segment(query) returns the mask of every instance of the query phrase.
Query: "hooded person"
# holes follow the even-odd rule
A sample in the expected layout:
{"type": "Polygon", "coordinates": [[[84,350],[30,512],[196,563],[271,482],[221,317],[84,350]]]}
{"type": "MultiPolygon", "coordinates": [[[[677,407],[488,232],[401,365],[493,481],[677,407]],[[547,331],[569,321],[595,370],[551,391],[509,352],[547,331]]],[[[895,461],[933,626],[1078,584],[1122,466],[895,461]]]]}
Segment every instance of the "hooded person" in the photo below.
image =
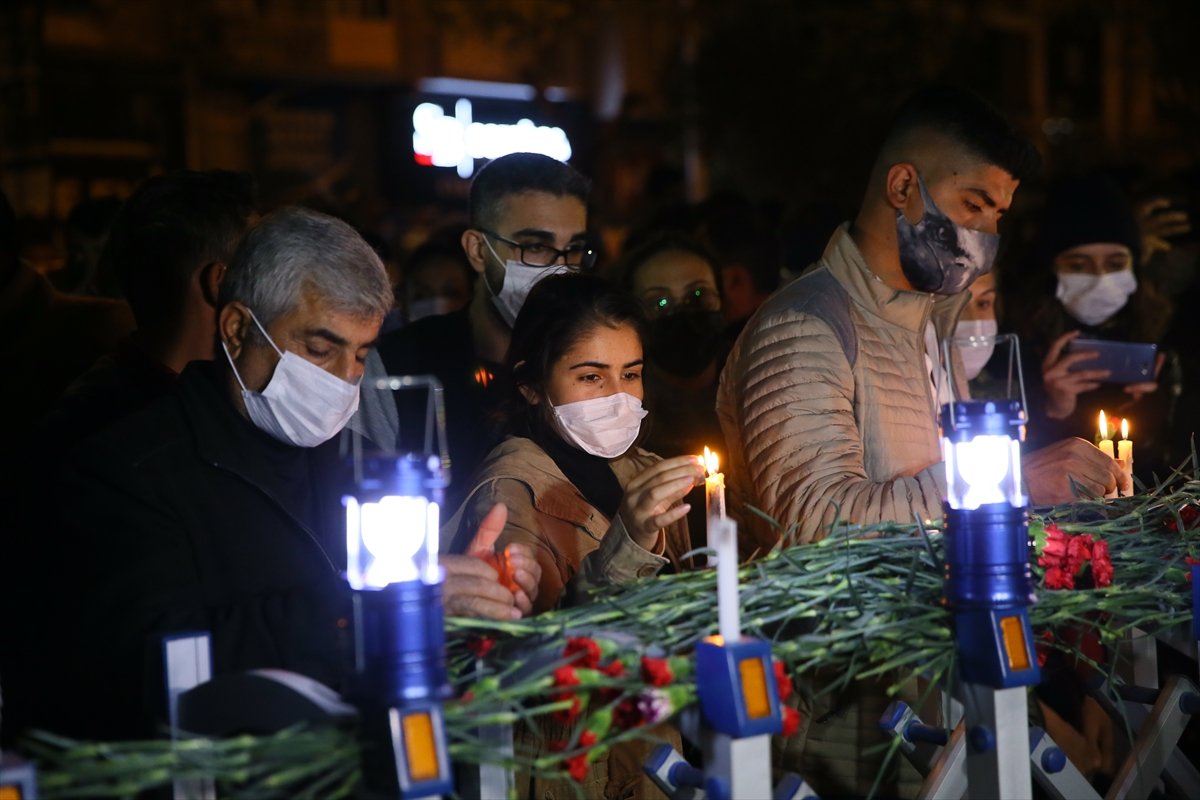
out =
{"type": "MultiPolygon", "coordinates": [[[[1032,254],[1023,273],[1020,306],[1033,310],[1021,318],[1020,332],[1027,365],[1025,370],[1030,406],[1030,441],[1035,445],[1068,436],[1094,437],[1100,409],[1110,416],[1132,418],[1138,435],[1137,473],[1146,481],[1155,473],[1166,475],[1166,427],[1172,412],[1172,392],[1160,391],[1156,381],[1124,385],[1108,383],[1106,371],[1079,366],[1094,356],[1088,352],[1068,352],[1071,341],[1079,337],[1127,342],[1160,343],[1172,317],[1171,305],[1152,282],[1139,277],[1141,237],[1132,206],[1115,183],[1103,175],[1092,175],[1063,179],[1050,191],[1032,254]]],[[[1167,359],[1177,361],[1172,353],[1160,353],[1157,371],[1167,359]]]]}

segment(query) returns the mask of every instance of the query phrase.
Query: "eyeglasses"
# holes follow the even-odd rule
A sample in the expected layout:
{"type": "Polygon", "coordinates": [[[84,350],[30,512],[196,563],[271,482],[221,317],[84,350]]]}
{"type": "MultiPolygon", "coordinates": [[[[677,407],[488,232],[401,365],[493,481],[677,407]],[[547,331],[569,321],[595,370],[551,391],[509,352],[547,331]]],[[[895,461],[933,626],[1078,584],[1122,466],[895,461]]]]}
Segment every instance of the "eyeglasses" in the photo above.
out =
{"type": "Polygon", "coordinates": [[[588,268],[594,264],[597,254],[594,248],[586,243],[571,244],[566,249],[560,250],[542,243],[523,243],[512,240],[486,229],[479,229],[482,233],[507,245],[516,251],[519,261],[527,266],[538,267],[548,267],[560,262],[569,266],[588,268]]]}
{"type": "Polygon", "coordinates": [[[663,316],[681,310],[704,311],[716,311],[720,309],[720,299],[718,293],[712,288],[705,286],[698,286],[686,291],[681,298],[661,292],[648,294],[642,298],[648,313],[652,316],[663,316]]]}

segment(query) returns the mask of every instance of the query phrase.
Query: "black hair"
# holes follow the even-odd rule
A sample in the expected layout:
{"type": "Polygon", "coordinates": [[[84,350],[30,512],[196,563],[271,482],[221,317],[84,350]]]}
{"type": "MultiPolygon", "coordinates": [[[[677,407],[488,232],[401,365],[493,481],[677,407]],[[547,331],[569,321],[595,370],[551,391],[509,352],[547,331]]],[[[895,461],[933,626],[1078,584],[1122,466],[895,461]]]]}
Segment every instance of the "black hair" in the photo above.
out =
{"type": "Polygon", "coordinates": [[[113,268],[140,329],[169,330],[178,320],[194,272],[216,261],[228,264],[255,211],[255,191],[252,179],[245,174],[217,170],[201,172],[185,171],[144,180],[125,203],[114,222],[103,257],[113,268]]]}
{"type": "Polygon", "coordinates": [[[520,434],[528,423],[531,408],[520,393],[520,387],[525,386],[544,396],[546,380],[554,365],[581,339],[601,324],[612,328],[627,325],[634,329],[643,345],[647,339],[646,320],[639,302],[630,294],[621,290],[605,279],[593,274],[566,273],[550,276],[540,281],[532,288],[514,324],[506,360],[506,370],[511,379],[507,422],[514,431],[520,434]]]}
{"type": "Polygon", "coordinates": [[[488,227],[492,225],[500,202],[507,195],[528,192],[542,192],[561,197],[569,196],[577,198],[586,205],[591,187],[589,180],[568,164],[544,155],[529,153],[515,153],[495,159],[483,167],[475,177],[470,188],[469,212],[472,227],[488,227]]]}
{"type": "Polygon", "coordinates": [[[883,150],[921,130],[944,136],[990,164],[1000,167],[1016,180],[1024,181],[1037,175],[1041,167],[1041,157],[1031,143],[1021,135],[998,109],[973,92],[952,86],[936,85],[918,90],[904,102],[890,125],[883,150]]]}
{"type": "Polygon", "coordinates": [[[720,269],[716,256],[697,238],[685,232],[668,230],[660,232],[635,243],[620,259],[615,267],[614,272],[620,285],[624,290],[632,292],[636,273],[644,264],[662,253],[678,252],[691,254],[701,259],[710,267],[718,294],[721,290],[720,269]]]}

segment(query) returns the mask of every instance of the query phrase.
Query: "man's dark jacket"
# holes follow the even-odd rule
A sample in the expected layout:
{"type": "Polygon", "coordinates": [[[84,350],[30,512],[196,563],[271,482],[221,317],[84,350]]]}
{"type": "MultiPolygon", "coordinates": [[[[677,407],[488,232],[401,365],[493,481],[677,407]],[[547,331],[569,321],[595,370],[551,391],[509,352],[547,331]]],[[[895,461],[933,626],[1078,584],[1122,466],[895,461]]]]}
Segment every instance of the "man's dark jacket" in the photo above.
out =
{"type": "Polygon", "coordinates": [[[54,584],[44,599],[46,624],[36,625],[25,654],[33,658],[31,706],[17,711],[20,720],[78,735],[120,737],[152,734],[164,718],[161,636],[174,631],[211,631],[214,674],[269,666],[296,671],[337,687],[345,644],[345,591],[338,573],[344,562],[344,525],[337,488],[336,440],[311,450],[291,447],[265,435],[238,413],[227,392],[223,365],[195,361],[182,372],[176,392],[91,438],[72,455],[53,491],[58,498],[60,525],[34,533],[32,562],[46,568],[54,584]]]}

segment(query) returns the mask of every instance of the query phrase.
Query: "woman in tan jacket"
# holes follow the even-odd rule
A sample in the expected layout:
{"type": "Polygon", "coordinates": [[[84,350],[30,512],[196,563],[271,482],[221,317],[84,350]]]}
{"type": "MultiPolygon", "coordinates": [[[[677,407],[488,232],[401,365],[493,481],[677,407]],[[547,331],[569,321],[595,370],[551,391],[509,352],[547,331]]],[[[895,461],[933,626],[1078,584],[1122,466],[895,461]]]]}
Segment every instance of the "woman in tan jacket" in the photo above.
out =
{"type": "MultiPolygon", "coordinates": [[[[464,504],[441,531],[455,553],[466,547],[482,519],[500,502],[508,508],[507,522],[495,549],[517,542],[532,546],[543,574],[534,604],[535,613],[576,601],[589,590],[683,568],[681,557],[690,547],[686,516],[690,506],[679,502],[704,476],[697,456],[663,459],[635,446],[642,426],[644,318],[637,300],[596,277],[569,273],[545,278],[532,289],[514,325],[506,366],[512,381],[509,416],[511,435],[485,458],[464,504]]],[[[623,743],[592,764],[582,784],[518,775],[519,796],[541,800],[581,796],[619,800],[662,796],[640,770],[654,743],[648,739],[623,743]]],[[[517,744],[542,754],[547,742],[566,739],[571,731],[546,719],[539,726],[518,729],[517,744]]],[[[679,746],[677,731],[663,724],[648,733],[679,746]]]]}
{"type": "Polygon", "coordinates": [[[483,462],[466,501],[442,531],[454,553],[465,547],[485,514],[500,502],[508,508],[508,519],[496,549],[517,541],[531,545],[543,570],[534,612],[572,602],[593,587],[625,582],[683,566],[679,557],[690,548],[686,519],[689,506],[679,502],[704,476],[696,456],[681,456],[665,460],[634,446],[642,425],[644,322],[638,301],[595,276],[570,274],[548,277],[534,286],[515,323],[507,361],[512,387],[509,417],[511,436],[495,448],[483,462]]]}

